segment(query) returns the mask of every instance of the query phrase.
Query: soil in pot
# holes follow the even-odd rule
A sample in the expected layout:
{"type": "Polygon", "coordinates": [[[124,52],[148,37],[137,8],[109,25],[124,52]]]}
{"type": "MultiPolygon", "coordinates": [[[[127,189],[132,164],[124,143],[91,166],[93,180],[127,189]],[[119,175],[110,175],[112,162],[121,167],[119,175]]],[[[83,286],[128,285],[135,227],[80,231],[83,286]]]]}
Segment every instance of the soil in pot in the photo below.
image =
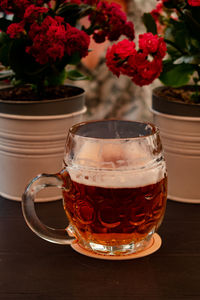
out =
{"type": "Polygon", "coordinates": [[[33,89],[28,85],[24,86],[21,86],[4,89],[0,90],[0,99],[6,100],[23,101],[28,101],[26,100],[35,101],[41,101],[45,99],[46,100],[58,99],[75,96],[79,94],[81,92],[80,91],[77,87],[75,88],[72,86],[65,85],[52,87],[46,87],[43,93],[36,93],[36,90],[33,89]]]}
{"type": "Polygon", "coordinates": [[[161,97],[165,97],[170,101],[174,101],[182,103],[193,104],[199,104],[200,106],[200,93],[197,98],[195,95],[196,88],[193,86],[183,86],[185,87],[176,88],[168,87],[164,87],[161,89],[156,90],[156,95],[161,97]]]}
{"type": "Polygon", "coordinates": [[[195,86],[186,86],[179,88],[174,88],[162,86],[157,88],[153,90],[152,107],[152,109],[161,113],[164,113],[172,115],[182,116],[195,117],[199,117],[200,115],[200,102],[196,103],[198,99],[192,98],[191,99],[192,94],[193,96],[195,91],[195,86]]]}

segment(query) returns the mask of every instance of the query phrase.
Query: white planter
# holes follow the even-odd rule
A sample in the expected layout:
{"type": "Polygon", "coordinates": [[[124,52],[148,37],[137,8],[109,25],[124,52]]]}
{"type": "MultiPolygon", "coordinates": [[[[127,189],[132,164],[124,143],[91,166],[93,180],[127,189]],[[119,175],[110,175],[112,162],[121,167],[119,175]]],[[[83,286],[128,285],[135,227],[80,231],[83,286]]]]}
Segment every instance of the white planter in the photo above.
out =
{"type": "MultiPolygon", "coordinates": [[[[48,115],[20,115],[4,113],[0,112],[0,191],[0,195],[8,199],[20,201],[23,193],[28,182],[40,173],[55,173],[61,170],[62,166],[65,142],[68,130],[72,125],[83,120],[83,116],[86,111],[83,101],[78,110],[76,107],[74,112],[64,114],[48,115]]],[[[61,198],[61,192],[57,189],[50,188],[40,193],[36,201],[51,201],[61,198]]]]}
{"type": "MultiPolygon", "coordinates": [[[[173,115],[173,111],[178,113],[178,108],[174,109],[171,107],[168,107],[169,103],[163,103],[162,109],[158,105],[157,99],[153,98],[153,110],[154,122],[159,128],[166,159],[168,172],[168,195],[169,199],[188,203],[200,203],[200,116],[184,116],[185,112],[189,114],[189,106],[182,110],[181,115],[173,115]],[[171,115],[169,112],[169,108],[171,109],[171,115]],[[159,110],[163,110],[163,112],[157,111],[159,110]]],[[[193,105],[193,112],[190,114],[200,114],[193,105]]],[[[163,99],[161,99],[161,104],[163,99]]],[[[174,104],[170,104],[170,106],[174,104]]]]}
{"type": "Polygon", "coordinates": [[[181,117],[159,113],[153,110],[154,116],[154,123],[159,127],[167,163],[169,185],[168,188],[168,195],[169,199],[183,202],[200,203],[200,118],[185,117],[181,117]]]}

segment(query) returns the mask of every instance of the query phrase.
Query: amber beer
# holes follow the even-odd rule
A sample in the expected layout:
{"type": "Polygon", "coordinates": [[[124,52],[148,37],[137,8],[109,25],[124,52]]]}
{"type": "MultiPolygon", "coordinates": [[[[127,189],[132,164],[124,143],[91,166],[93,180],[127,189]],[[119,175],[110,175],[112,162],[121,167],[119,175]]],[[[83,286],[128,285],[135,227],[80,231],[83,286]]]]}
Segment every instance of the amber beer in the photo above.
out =
{"type": "Polygon", "coordinates": [[[164,174],[164,177],[155,183],[133,188],[119,187],[102,187],[92,185],[88,185],[74,181],[71,182],[71,189],[67,192],[63,192],[64,204],[64,208],[70,222],[75,230],[75,234],[89,242],[110,246],[128,244],[132,242],[138,242],[146,237],[150,232],[154,231],[160,224],[164,214],[167,196],[167,179],[164,174]]]}
{"type": "Polygon", "coordinates": [[[83,254],[96,257],[96,254],[107,255],[108,260],[123,255],[127,255],[140,252],[155,244],[160,245],[159,235],[153,235],[161,223],[164,215],[167,196],[167,171],[158,129],[153,124],[140,122],[121,120],[99,120],[79,123],[71,127],[67,138],[63,161],[63,169],[55,174],[41,174],[34,178],[27,187],[22,198],[23,212],[25,219],[32,230],[42,238],[55,243],[64,244],[69,244],[77,251],[83,254]],[[50,228],[46,226],[38,219],[34,207],[35,194],[44,187],[50,186],[62,188],[64,209],[68,218],[69,224],[68,228],[60,229],[50,228]]]}

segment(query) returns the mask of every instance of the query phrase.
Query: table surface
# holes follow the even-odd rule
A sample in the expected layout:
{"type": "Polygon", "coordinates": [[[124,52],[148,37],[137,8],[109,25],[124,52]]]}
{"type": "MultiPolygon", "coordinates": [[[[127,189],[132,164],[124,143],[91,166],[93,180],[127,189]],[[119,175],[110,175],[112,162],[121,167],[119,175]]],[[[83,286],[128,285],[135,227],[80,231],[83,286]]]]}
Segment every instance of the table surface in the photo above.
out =
{"type": "MultiPolygon", "coordinates": [[[[157,252],[143,258],[121,261],[100,260],[84,256],[76,252],[69,246],[53,244],[39,238],[27,226],[22,215],[20,203],[0,198],[0,299],[5,300],[9,299],[20,300],[76,300],[80,299],[95,300],[141,300],[145,299],[152,300],[200,299],[200,206],[196,204],[186,204],[168,201],[165,217],[159,231],[162,241],[162,246],[157,252]]],[[[62,201],[57,201],[46,203],[36,203],[36,209],[41,219],[49,226],[59,227],[67,225],[66,218],[62,209],[62,201]]]]}

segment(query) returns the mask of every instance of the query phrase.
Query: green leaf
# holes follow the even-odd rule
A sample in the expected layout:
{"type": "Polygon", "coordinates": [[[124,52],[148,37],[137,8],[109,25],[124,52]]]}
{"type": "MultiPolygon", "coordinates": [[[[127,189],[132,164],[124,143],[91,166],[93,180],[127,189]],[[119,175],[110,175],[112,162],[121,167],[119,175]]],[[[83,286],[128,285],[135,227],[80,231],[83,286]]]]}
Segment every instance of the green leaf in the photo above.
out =
{"type": "Polygon", "coordinates": [[[180,50],[178,51],[183,53],[188,51],[188,46],[190,43],[190,33],[184,22],[177,22],[176,20],[170,19],[168,27],[166,31],[165,32],[165,40],[171,41],[171,47],[173,43],[177,50],[178,49],[180,50]]]}
{"type": "Polygon", "coordinates": [[[69,64],[73,65],[77,65],[80,61],[80,56],[78,52],[76,52],[72,54],[69,60],[69,64]]]}
{"type": "Polygon", "coordinates": [[[144,13],[142,19],[145,26],[147,30],[147,32],[152,32],[153,34],[157,34],[157,27],[155,21],[150,13],[144,13]]]}
{"type": "Polygon", "coordinates": [[[163,84],[173,87],[179,87],[184,85],[187,84],[191,76],[194,72],[195,70],[195,66],[190,64],[186,64],[184,63],[176,65],[174,64],[170,61],[165,61],[163,66],[163,70],[159,78],[163,84]]]}
{"type": "Polygon", "coordinates": [[[200,54],[196,54],[198,55],[182,56],[180,57],[174,61],[174,64],[183,64],[181,63],[190,64],[196,65],[200,64],[200,54]]]}
{"type": "Polygon", "coordinates": [[[87,76],[76,70],[70,70],[66,72],[67,78],[74,81],[77,80],[87,80],[91,79],[87,76]]]}
{"type": "Polygon", "coordinates": [[[52,72],[48,72],[47,75],[47,79],[46,77],[48,85],[53,86],[59,85],[63,84],[63,83],[66,78],[67,74],[64,68],[63,70],[59,72],[58,70],[53,70],[52,68],[52,72]]]}

